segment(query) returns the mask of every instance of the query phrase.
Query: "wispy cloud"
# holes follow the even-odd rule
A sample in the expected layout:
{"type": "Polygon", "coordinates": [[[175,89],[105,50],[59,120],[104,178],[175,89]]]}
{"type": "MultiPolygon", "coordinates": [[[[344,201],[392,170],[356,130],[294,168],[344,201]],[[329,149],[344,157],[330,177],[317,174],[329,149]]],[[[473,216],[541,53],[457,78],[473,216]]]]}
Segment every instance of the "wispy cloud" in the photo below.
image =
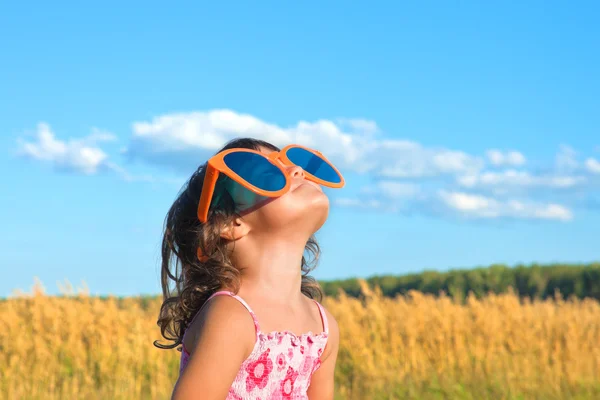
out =
{"type": "Polygon", "coordinates": [[[462,192],[455,192],[440,190],[439,197],[443,204],[451,211],[456,212],[461,216],[473,218],[499,218],[532,219],[569,221],[573,218],[573,214],[571,210],[559,204],[546,204],[531,202],[524,202],[516,200],[501,201],[490,197],[462,192]]]}
{"type": "Polygon", "coordinates": [[[215,151],[227,141],[240,136],[256,137],[280,146],[292,143],[326,149],[328,156],[345,170],[397,178],[438,176],[448,174],[477,172],[484,166],[484,160],[461,151],[442,148],[427,148],[414,141],[381,139],[373,135],[379,130],[374,121],[356,119],[338,120],[318,120],[313,122],[301,121],[290,127],[283,127],[263,121],[253,116],[228,110],[215,110],[211,111],[159,115],[150,121],[134,123],[132,139],[126,153],[129,157],[186,171],[197,166],[199,157],[215,151]]]}
{"type": "Polygon", "coordinates": [[[349,130],[355,133],[358,133],[369,136],[372,136],[379,132],[380,130],[376,122],[371,120],[361,119],[342,119],[337,120],[340,127],[344,128],[345,127],[349,128],[349,130]]]}
{"type": "Polygon", "coordinates": [[[434,177],[464,173],[475,173],[482,169],[485,161],[480,157],[471,155],[461,151],[442,148],[427,148],[416,142],[397,140],[386,140],[377,144],[371,153],[372,157],[377,161],[371,170],[377,174],[389,178],[413,178],[434,177]]]}
{"type": "Polygon", "coordinates": [[[33,141],[27,141],[21,138],[18,142],[19,146],[18,152],[21,156],[50,164],[58,169],[69,170],[89,175],[97,173],[105,165],[108,155],[96,144],[105,141],[111,141],[116,139],[114,135],[95,129],[89,136],[79,139],[59,140],[55,135],[48,124],[44,123],[39,123],[36,130],[33,141]]]}
{"type": "Polygon", "coordinates": [[[578,185],[584,184],[587,180],[586,176],[576,175],[548,174],[535,175],[527,171],[510,169],[499,172],[483,172],[479,174],[459,176],[456,181],[462,186],[472,188],[478,187],[499,188],[504,191],[509,188],[514,187],[544,187],[568,189],[578,185]]]}
{"type": "Polygon", "coordinates": [[[330,156],[343,166],[350,168],[354,165],[364,168],[363,153],[367,140],[365,132],[372,133],[376,126],[369,121],[359,120],[351,120],[344,122],[353,129],[346,132],[333,122],[328,120],[320,120],[313,122],[300,121],[296,125],[286,128],[265,122],[251,115],[237,113],[230,110],[212,110],[214,111],[170,114],[158,116],[150,121],[136,122],[132,125],[133,135],[125,153],[128,157],[149,163],[169,166],[174,169],[187,171],[191,168],[197,167],[199,158],[217,150],[229,140],[241,136],[259,138],[279,146],[295,143],[327,149],[330,156]]]}
{"type": "Polygon", "coordinates": [[[416,197],[421,193],[421,189],[419,185],[414,183],[410,183],[386,180],[382,180],[377,182],[373,185],[362,188],[361,193],[366,195],[373,194],[382,195],[389,198],[398,199],[407,199],[416,197]]]}
{"type": "Polygon", "coordinates": [[[525,156],[521,153],[517,151],[513,151],[503,152],[499,150],[495,149],[491,149],[486,152],[487,157],[490,163],[495,166],[519,166],[524,165],[526,161],[525,156]]]}
{"type": "Polygon", "coordinates": [[[157,179],[150,175],[134,175],[110,159],[109,155],[100,147],[101,143],[117,141],[117,137],[112,133],[93,127],[89,135],[79,138],[71,138],[63,141],[57,137],[49,124],[43,122],[38,124],[35,131],[29,135],[29,139],[19,138],[17,154],[25,158],[48,164],[57,170],[78,173],[86,175],[93,175],[103,172],[111,172],[128,182],[142,182],[157,183],[157,179]]]}
{"type": "Polygon", "coordinates": [[[345,207],[349,207],[367,209],[382,209],[382,202],[374,199],[364,201],[356,198],[345,198],[343,197],[335,199],[334,203],[339,206],[345,207]]]}
{"type": "Polygon", "coordinates": [[[391,138],[383,134],[375,121],[363,119],[324,119],[313,121],[299,121],[289,126],[282,126],[262,120],[254,116],[225,109],[165,114],[148,120],[133,122],[131,136],[121,147],[121,151],[112,156],[101,145],[116,138],[110,133],[94,129],[87,136],[77,139],[58,139],[47,124],[41,122],[33,140],[19,139],[19,151],[23,156],[64,169],[91,175],[103,170],[110,171],[126,181],[165,182],[181,181],[148,174],[132,175],[123,166],[125,161],[176,171],[177,176],[186,177],[203,161],[231,139],[242,136],[262,139],[281,147],[292,142],[320,149],[346,174],[361,174],[372,182],[356,192],[356,197],[335,198],[338,206],[375,209],[388,212],[412,212],[453,214],[471,218],[502,218],[568,221],[573,218],[573,203],[562,202],[571,191],[577,190],[581,196],[600,185],[600,161],[592,157],[580,162],[577,152],[567,145],[561,146],[552,165],[531,169],[532,163],[518,150],[486,149],[479,154],[438,146],[426,146],[414,140],[391,138]],[[551,198],[554,192],[561,193],[561,201],[551,198]]]}
{"type": "Polygon", "coordinates": [[[577,159],[577,153],[572,147],[563,144],[560,148],[559,152],[557,153],[555,163],[556,167],[559,171],[568,172],[575,170],[579,167],[579,163],[577,159]]]}
{"type": "Polygon", "coordinates": [[[594,158],[588,158],[585,163],[585,165],[588,171],[594,174],[600,174],[600,161],[594,158]]]}

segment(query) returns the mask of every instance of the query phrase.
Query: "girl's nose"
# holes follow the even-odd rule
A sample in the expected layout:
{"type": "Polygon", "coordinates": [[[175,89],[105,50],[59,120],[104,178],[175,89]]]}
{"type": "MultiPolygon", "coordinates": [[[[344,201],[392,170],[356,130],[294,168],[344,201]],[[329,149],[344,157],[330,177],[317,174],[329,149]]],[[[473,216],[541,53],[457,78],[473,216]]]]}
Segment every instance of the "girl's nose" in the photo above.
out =
{"type": "Polygon", "coordinates": [[[293,178],[305,178],[305,173],[303,169],[299,166],[292,166],[288,168],[288,174],[293,178]]]}

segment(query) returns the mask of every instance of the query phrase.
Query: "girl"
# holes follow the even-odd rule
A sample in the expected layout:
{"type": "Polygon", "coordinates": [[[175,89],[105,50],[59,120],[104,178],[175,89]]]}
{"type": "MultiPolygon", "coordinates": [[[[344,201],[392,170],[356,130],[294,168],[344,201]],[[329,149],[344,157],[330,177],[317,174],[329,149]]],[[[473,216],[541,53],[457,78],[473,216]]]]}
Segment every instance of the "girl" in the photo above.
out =
{"type": "Polygon", "coordinates": [[[324,223],[328,214],[329,202],[320,185],[339,188],[345,184],[342,175],[319,152],[298,146],[288,146],[282,150],[266,142],[253,139],[238,139],[229,143],[191,176],[167,214],[162,249],[162,286],[164,298],[158,321],[163,337],[174,342],[168,346],[154,342],[157,347],[170,349],[181,345],[180,375],[173,391],[172,400],[203,399],[334,399],[334,373],[339,341],[338,326],[333,316],[321,306],[322,292],[316,280],[309,276],[318,259],[319,249],[313,235],[324,223]]]}

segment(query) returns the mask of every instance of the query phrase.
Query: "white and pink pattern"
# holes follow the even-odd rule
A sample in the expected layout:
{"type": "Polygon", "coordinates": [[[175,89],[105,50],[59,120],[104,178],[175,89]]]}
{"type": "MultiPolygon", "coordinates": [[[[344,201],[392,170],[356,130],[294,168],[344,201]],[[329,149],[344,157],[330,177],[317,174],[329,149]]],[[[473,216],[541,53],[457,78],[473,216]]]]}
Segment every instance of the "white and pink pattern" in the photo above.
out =
{"type": "MultiPolygon", "coordinates": [[[[320,357],[327,343],[328,335],[328,327],[327,318],[322,305],[315,301],[320,311],[325,331],[317,334],[310,332],[298,336],[289,331],[265,333],[261,331],[257,318],[247,303],[240,297],[229,291],[220,291],[213,294],[207,301],[218,295],[230,295],[242,303],[249,311],[254,321],[257,338],[253,350],[249,356],[243,363],[230,389],[226,400],[269,400],[290,399],[295,400],[308,399],[307,392],[312,374],[320,367],[320,357]]],[[[189,352],[184,347],[182,352],[180,366],[180,376],[187,364],[189,357],[189,352]]]]}

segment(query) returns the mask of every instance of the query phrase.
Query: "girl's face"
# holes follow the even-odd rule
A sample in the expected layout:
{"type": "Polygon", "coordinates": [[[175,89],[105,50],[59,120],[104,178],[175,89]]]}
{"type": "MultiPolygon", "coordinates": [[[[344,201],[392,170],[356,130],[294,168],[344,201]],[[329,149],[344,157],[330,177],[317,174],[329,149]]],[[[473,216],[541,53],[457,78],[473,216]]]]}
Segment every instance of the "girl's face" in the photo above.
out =
{"type": "MultiPolygon", "coordinates": [[[[329,210],[329,200],[323,191],[320,185],[305,179],[304,171],[298,166],[289,167],[281,165],[291,178],[290,190],[284,195],[269,201],[243,217],[244,221],[249,224],[256,234],[262,231],[269,233],[287,231],[309,236],[315,233],[323,225],[327,218],[329,210]]],[[[263,148],[259,150],[265,154],[272,153],[270,149],[263,148]]]]}

